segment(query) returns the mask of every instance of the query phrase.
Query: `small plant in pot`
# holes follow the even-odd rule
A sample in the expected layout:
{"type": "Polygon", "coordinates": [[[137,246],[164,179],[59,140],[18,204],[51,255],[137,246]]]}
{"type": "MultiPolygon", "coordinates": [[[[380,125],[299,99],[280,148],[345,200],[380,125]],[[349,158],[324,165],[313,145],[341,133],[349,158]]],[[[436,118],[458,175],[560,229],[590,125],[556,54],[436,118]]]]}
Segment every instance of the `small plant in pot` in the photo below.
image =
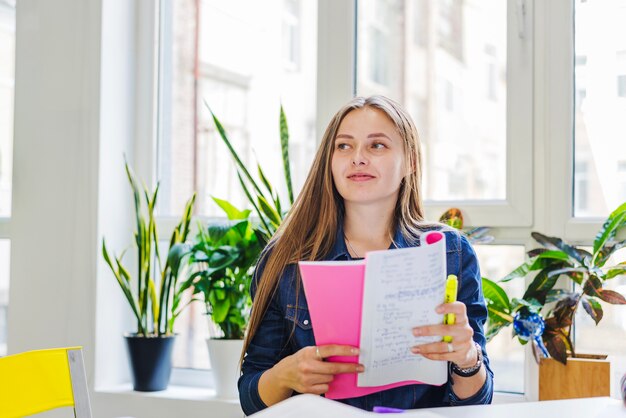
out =
{"type": "Polygon", "coordinates": [[[195,271],[188,279],[193,283],[194,294],[201,293],[204,298],[206,313],[221,331],[222,335],[212,337],[207,341],[211,363],[215,377],[217,396],[224,398],[237,398],[236,382],[239,375],[238,364],[251,304],[249,289],[255,264],[263,247],[263,239],[260,232],[253,228],[249,210],[240,211],[228,202],[214,198],[214,200],[228,216],[228,221],[210,224],[205,228],[201,226],[193,246],[191,262],[195,271]]]}
{"type": "Polygon", "coordinates": [[[171,356],[174,340],[174,323],[184,307],[181,296],[188,285],[186,280],[182,280],[187,266],[186,258],[189,254],[191,246],[186,243],[195,199],[195,193],[186,204],[183,215],[171,236],[167,253],[162,255],[159,248],[159,239],[154,214],[159,188],[158,184],[153,192],[149,193],[146,187],[141,188],[130,167],[126,163],[126,172],[133,193],[136,227],[134,234],[134,244],[137,256],[136,263],[137,273],[134,277],[123,261],[126,250],[118,258],[108,250],[104,238],[102,245],[102,254],[118,283],[136,320],[136,332],[125,335],[132,369],[134,389],[138,391],[156,391],[166,389],[171,372],[171,356]]]}
{"type": "MultiPolygon", "coordinates": [[[[545,362],[540,359],[550,357],[564,365],[568,364],[568,359],[581,363],[580,358],[597,357],[577,354],[572,337],[572,330],[575,314],[581,306],[598,326],[603,316],[603,304],[626,305],[626,299],[623,295],[605,287],[609,281],[626,273],[626,262],[610,265],[610,257],[626,245],[626,240],[616,240],[618,233],[626,227],[626,202],[611,213],[595,236],[591,252],[565,242],[561,238],[547,236],[537,232],[530,234],[541,247],[528,251],[528,260],[499,281],[502,282],[529,276],[534,275],[522,298],[510,299],[502,287],[489,279],[483,278],[483,289],[489,313],[487,335],[488,341],[503,329],[513,324],[513,333],[523,345],[531,341],[535,357],[542,365],[540,372],[540,399],[555,399],[542,396],[542,376],[544,363],[556,370],[561,370],[550,361],[545,362]],[[555,287],[559,278],[566,279],[567,286],[560,288],[555,287]]],[[[564,378],[555,386],[581,387],[595,379],[590,378],[583,382],[573,383],[564,378]]],[[[598,396],[582,392],[580,396],[598,396]]]]}

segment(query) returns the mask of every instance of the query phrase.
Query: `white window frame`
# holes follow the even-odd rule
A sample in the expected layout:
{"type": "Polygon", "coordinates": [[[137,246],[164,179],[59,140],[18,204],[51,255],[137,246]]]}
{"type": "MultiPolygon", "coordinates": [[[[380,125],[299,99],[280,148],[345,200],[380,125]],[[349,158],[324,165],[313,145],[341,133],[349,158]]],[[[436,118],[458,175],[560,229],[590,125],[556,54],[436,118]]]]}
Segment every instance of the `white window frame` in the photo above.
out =
{"type": "Polygon", "coordinates": [[[507,10],[507,74],[506,173],[506,198],[503,200],[425,201],[426,212],[428,219],[437,219],[446,209],[461,205],[467,222],[473,225],[487,225],[493,227],[528,227],[532,225],[533,219],[532,171],[533,167],[532,151],[533,147],[532,111],[533,101],[533,14],[534,2],[530,0],[513,1],[509,0],[507,10]]]}

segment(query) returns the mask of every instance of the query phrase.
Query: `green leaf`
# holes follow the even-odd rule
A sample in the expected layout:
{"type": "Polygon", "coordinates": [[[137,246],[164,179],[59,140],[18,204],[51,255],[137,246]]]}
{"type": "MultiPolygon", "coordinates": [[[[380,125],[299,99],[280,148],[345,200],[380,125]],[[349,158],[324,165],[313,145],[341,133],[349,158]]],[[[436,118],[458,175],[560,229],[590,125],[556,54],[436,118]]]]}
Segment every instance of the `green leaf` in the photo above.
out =
{"type": "Polygon", "coordinates": [[[231,222],[217,221],[208,225],[207,224],[208,241],[206,242],[212,245],[216,245],[222,241],[227,234],[231,230],[233,223],[231,222]]]}
{"type": "Polygon", "coordinates": [[[171,247],[169,251],[166,265],[171,269],[173,275],[177,276],[180,269],[182,260],[189,254],[191,250],[191,246],[186,243],[178,243],[171,247]]]}
{"type": "Polygon", "coordinates": [[[576,272],[581,273],[586,273],[588,272],[587,268],[583,267],[576,268],[572,267],[564,267],[566,268],[562,268],[549,271],[548,275],[548,279],[549,279],[556,276],[557,277],[561,275],[561,274],[574,273],[576,272]]]}
{"type": "Polygon", "coordinates": [[[551,289],[551,290],[547,292],[545,303],[550,303],[555,302],[563,298],[564,297],[570,297],[574,295],[575,293],[568,291],[564,289],[551,289]]]}
{"type": "Polygon", "coordinates": [[[212,111],[205,100],[205,105],[211,114],[212,118],[220,137],[221,138],[231,154],[232,157],[237,166],[238,170],[241,170],[246,178],[250,183],[255,190],[257,194],[261,195],[262,194],[261,190],[257,184],[251,176],[246,167],[241,160],[238,154],[233,147],[221,123],[212,111]]]}
{"type": "Polygon", "coordinates": [[[285,177],[289,199],[290,204],[293,205],[294,199],[292,183],[290,167],[289,148],[289,134],[287,121],[285,113],[281,103],[280,110],[280,138],[282,155],[282,159],[285,177]]]}
{"type": "Polygon", "coordinates": [[[585,260],[588,256],[588,253],[582,251],[566,243],[561,239],[557,237],[550,237],[540,233],[536,232],[532,232],[531,235],[536,241],[545,247],[552,250],[561,250],[569,256],[576,261],[581,264],[585,264],[585,260]]]}
{"type": "Polygon", "coordinates": [[[553,269],[559,269],[561,265],[560,262],[558,265],[554,265],[550,268],[545,268],[539,272],[537,274],[527,288],[523,297],[525,299],[537,299],[540,303],[544,303],[548,292],[552,289],[558,280],[558,276],[549,277],[549,272],[553,269]]]}
{"type": "Polygon", "coordinates": [[[159,318],[159,313],[160,307],[154,283],[155,282],[149,279],[148,284],[149,295],[151,302],[152,310],[152,314],[154,325],[154,329],[153,327],[155,333],[161,334],[161,330],[160,330],[158,325],[157,318],[159,318]]]}
{"type": "Polygon", "coordinates": [[[487,324],[487,328],[485,336],[487,340],[487,342],[491,341],[500,331],[510,325],[513,322],[502,322],[494,323],[494,322],[490,320],[487,324]]]}
{"type": "Polygon", "coordinates": [[[258,162],[257,165],[257,170],[262,183],[265,187],[269,193],[269,194],[273,196],[274,192],[273,188],[271,184],[265,175],[260,164],[258,162]]]}
{"type": "Polygon", "coordinates": [[[214,322],[219,324],[225,320],[228,314],[230,307],[230,299],[218,299],[215,293],[209,293],[209,301],[211,309],[210,313],[214,322]]]}
{"type": "Polygon", "coordinates": [[[482,281],[483,294],[489,305],[493,306],[493,308],[507,313],[511,312],[509,299],[504,289],[494,282],[484,277],[483,276],[482,281]]]}
{"type": "Polygon", "coordinates": [[[238,220],[245,219],[250,215],[250,210],[245,210],[241,211],[229,202],[225,200],[220,199],[216,197],[212,197],[213,201],[224,211],[227,216],[229,220],[238,220]]]}
{"type": "Polygon", "coordinates": [[[626,264],[622,263],[619,264],[609,269],[606,273],[606,277],[605,277],[607,280],[621,275],[626,274],[626,264]]]}
{"type": "Polygon", "coordinates": [[[602,307],[598,301],[593,298],[589,297],[584,297],[582,300],[582,305],[584,309],[594,321],[596,325],[599,323],[603,316],[603,311],[602,307]]]}
{"type": "Polygon", "coordinates": [[[543,304],[536,299],[532,298],[527,300],[523,298],[513,298],[511,305],[513,311],[517,311],[521,309],[524,309],[532,313],[539,313],[543,307],[543,304]]]}
{"type": "Polygon", "coordinates": [[[264,196],[257,196],[259,205],[263,212],[267,217],[272,225],[276,228],[281,224],[281,217],[276,211],[267,201],[264,196]]]}
{"type": "Polygon", "coordinates": [[[241,176],[238,171],[238,178],[244,192],[249,201],[253,206],[266,232],[264,233],[265,241],[269,241],[276,229],[271,227],[267,223],[261,211],[256,203],[254,198],[252,197],[241,176]]]}
{"type": "Polygon", "coordinates": [[[583,287],[583,292],[588,295],[594,297],[600,297],[600,292],[602,292],[602,282],[598,277],[594,275],[590,275],[583,287]]]}
{"type": "Polygon", "coordinates": [[[598,267],[602,267],[615,252],[622,248],[626,247],[626,239],[617,243],[610,245],[605,245],[598,251],[596,259],[595,258],[595,263],[598,267]]]}
{"type": "Polygon", "coordinates": [[[530,271],[538,270],[546,267],[558,261],[569,261],[569,256],[561,250],[549,250],[548,251],[544,251],[535,257],[530,259],[526,262],[515,269],[501,280],[499,282],[506,282],[519,277],[526,277],[530,271]]]}
{"type": "Polygon", "coordinates": [[[594,241],[593,249],[594,261],[599,255],[600,250],[604,247],[606,243],[612,239],[626,222],[626,202],[624,202],[610,214],[603,224],[594,241]]]}

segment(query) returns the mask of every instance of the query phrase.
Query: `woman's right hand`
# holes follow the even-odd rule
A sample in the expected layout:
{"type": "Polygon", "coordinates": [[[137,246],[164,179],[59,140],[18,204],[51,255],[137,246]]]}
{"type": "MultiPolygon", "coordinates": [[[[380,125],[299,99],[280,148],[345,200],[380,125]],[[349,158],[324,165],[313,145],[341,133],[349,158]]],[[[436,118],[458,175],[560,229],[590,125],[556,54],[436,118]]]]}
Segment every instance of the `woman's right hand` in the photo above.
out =
{"type": "Polygon", "coordinates": [[[328,391],[330,383],[336,374],[349,373],[358,373],[363,372],[364,368],[362,364],[325,361],[326,357],[339,356],[354,356],[359,354],[358,348],[344,345],[324,345],[322,346],[312,346],[304,347],[294,354],[286,357],[275,365],[271,370],[283,388],[302,393],[323,394],[328,391]]]}

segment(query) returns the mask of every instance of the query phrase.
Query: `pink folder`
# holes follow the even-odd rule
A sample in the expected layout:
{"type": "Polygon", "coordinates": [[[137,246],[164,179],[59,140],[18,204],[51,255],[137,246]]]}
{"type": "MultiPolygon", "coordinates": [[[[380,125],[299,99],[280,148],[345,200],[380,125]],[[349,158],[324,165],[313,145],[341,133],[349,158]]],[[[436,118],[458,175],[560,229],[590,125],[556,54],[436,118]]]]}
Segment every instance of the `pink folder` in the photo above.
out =
{"type": "MultiPolygon", "coordinates": [[[[365,268],[365,260],[358,261],[314,262],[300,262],[299,264],[309,311],[311,318],[316,345],[339,344],[359,347],[360,337],[365,268]]],[[[382,386],[358,387],[356,373],[349,374],[338,374],[330,384],[329,389],[325,396],[331,399],[340,399],[358,397],[384,390],[406,385],[423,383],[415,380],[398,382],[382,386]]],[[[329,357],[328,361],[358,363],[358,355],[347,357],[329,357]]],[[[443,238],[443,234],[433,232],[426,234],[426,244],[431,244],[443,238]]]]}

